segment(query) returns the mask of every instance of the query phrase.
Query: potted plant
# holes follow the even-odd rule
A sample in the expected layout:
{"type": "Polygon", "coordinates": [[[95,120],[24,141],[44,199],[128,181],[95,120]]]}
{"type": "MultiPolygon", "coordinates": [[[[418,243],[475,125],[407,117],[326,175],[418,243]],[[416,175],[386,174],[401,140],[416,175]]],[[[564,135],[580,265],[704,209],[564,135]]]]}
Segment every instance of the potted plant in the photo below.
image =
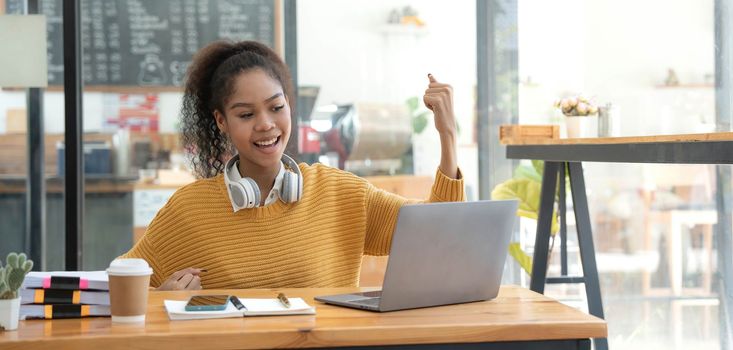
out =
{"type": "Polygon", "coordinates": [[[560,109],[565,116],[567,135],[568,138],[573,138],[598,137],[598,117],[597,119],[598,108],[594,102],[582,96],[576,96],[574,97],[564,98],[555,102],[555,107],[560,109]]]}
{"type": "MultiPolygon", "coordinates": [[[[498,184],[492,191],[491,198],[495,200],[511,199],[515,199],[519,200],[519,205],[517,213],[518,216],[537,220],[538,218],[542,179],[542,175],[544,168],[544,161],[533,160],[531,166],[521,164],[515,169],[513,178],[498,184]]],[[[519,242],[512,242],[509,246],[509,253],[519,264],[526,273],[531,276],[532,268],[532,257],[522,250],[519,242]]],[[[551,232],[553,237],[559,229],[557,213],[555,210],[552,217],[551,232]]]]}
{"type": "Polygon", "coordinates": [[[4,268],[0,262],[0,328],[7,330],[16,330],[18,326],[20,303],[20,296],[18,292],[27,273],[30,272],[33,266],[33,262],[27,258],[25,254],[9,253],[6,259],[6,264],[4,268]]]}

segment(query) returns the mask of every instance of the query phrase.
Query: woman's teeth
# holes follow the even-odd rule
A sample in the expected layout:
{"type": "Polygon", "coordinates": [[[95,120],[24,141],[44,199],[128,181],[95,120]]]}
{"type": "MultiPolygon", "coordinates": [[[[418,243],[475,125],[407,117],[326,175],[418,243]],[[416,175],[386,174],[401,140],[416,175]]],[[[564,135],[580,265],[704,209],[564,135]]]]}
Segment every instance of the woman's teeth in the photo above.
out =
{"type": "Polygon", "coordinates": [[[259,147],[268,147],[273,145],[276,144],[279,139],[279,136],[269,140],[255,142],[255,145],[259,147]]]}

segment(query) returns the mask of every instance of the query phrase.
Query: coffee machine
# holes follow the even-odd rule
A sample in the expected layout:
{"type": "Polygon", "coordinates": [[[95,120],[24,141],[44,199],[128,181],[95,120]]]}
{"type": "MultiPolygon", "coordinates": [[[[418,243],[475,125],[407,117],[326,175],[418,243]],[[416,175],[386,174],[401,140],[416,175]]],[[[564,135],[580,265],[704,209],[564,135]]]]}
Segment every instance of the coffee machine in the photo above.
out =
{"type": "Polygon", "coordinates": [[[338,105],[330,117],[332,127],[321,134],[322,154],[337,155],[339,168],[361,175],[396,174],[404,165],[404,157],[411,149],[411,142],[412,130],[409,112],[406,106],[393,104],[359,102],[351,104],[338,105]]]}

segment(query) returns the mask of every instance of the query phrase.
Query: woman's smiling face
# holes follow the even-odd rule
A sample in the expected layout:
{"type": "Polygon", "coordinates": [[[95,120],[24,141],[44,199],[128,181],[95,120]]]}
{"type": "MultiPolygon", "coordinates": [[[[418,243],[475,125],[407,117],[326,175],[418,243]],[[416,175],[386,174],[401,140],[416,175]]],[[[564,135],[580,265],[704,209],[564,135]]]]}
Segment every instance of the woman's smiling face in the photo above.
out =
{"type": "Polygon", "coordinates": [[[223,111],[216,110],[214,113],[218,128],[228,135],[239,153],[240,163],[240,168],[255,172],[272,170],[280,167],[280,160],[287,144],[291,130],[291,115],[288,102],[282,87],[278,81],[270,76],[262,69],[256,68],[241,73],[235,78],[233,92],[223,104],[223,111]]]}

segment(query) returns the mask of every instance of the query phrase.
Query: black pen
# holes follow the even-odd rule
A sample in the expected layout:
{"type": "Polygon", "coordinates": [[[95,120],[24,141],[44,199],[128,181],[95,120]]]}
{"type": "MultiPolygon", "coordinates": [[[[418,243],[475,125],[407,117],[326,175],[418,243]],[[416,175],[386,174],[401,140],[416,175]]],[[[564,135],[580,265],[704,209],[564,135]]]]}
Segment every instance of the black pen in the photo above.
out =
{"type": "Polygon", "coordinates": [[[230,300],[235,307],[239,310],[243,310],[242,309],[246,310],[246,308],[236,296],[230,296],[230,300]]]}

